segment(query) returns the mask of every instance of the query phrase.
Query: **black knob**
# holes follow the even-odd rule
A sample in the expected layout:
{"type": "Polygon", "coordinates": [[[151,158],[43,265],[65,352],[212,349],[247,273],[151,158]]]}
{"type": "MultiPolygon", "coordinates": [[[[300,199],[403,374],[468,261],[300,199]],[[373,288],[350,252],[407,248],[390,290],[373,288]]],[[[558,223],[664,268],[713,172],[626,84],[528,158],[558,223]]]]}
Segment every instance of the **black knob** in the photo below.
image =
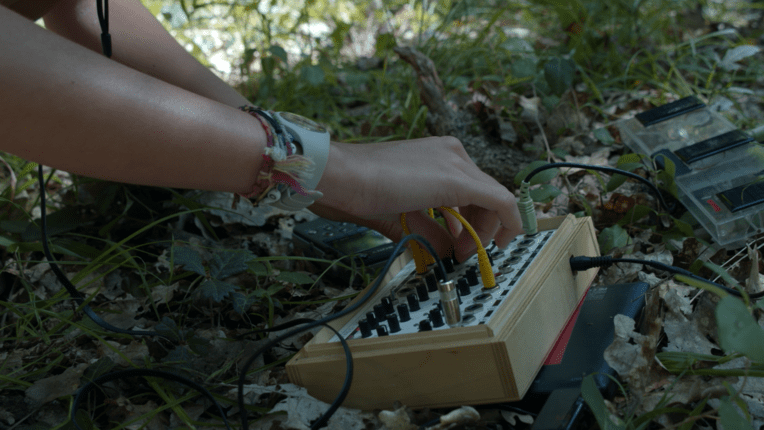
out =
{"type": "Polygon", "coordinates": [[[394,313],[394,307],[392,302],[389,297],[383,297],[381,303],[385,310],[386,314],[394,313]]]}
{"type": "Polygon", "coordinates": [[[416,287],[417,294],[419,299],[419,301],[425,301],[429,299],[429,293],[426,285],[422,283],[419,283],[416,287]]]}
{"type": "Polygon", "coordinates": [[[460,295],[465,296],[470,294],[470,287],[466,278],[460,278],[457,283],[457,288],[460,295]]]}
{"type": "Polygon", "coordinates": [[[427,285],[427,289],[430,293],[431,292],[437,291],[438,287],[437,285],[437,281],[434,274],[430,273],[425,278],[425,280],[427,285]]]}
{"type": "Polygon", "coordinates": [[[366,314],[366,318],[370,324],[370,328],[373,329],[377,327],[378,323],[376,318],[373,312],[367,312],[366,314]]]}
{"type": "Polygon", "coordinates": [[[435,327],[439,327],[444,325],[443,319],[440,310],[436,308],[437,309],[432,309],[429,313],[430,321],[433,323],[431,324],[435,327]]]}
{"type": "Polygon", "coordinates": [[[490,265],[493,266],[493,264],[494,264],[492,255],[489,253],[487,253],[487,254],[489,261],[490,265]]]}
{"type": "Polygon", "coordinates": [[[408,305],[411,311],[416,311],[420,309],[419,300],[418,302],[417,297],[414,293],[410,293],[412,294],[407,295],[407,299],[408,305]]]}
{"type": "Polygon", "coordinates": [[[377,322],[382,322],[384,321],[387,314],[385,307],[381,304],[377,304],[373,306],[375,317],[377,322]]]}
{"type": "Polygon", "coordinates": [[[377,335],[381,337],[382,336],[387,336],[388,334],[387,326],[381,325],[377,327],[377,335]]]}
{"type": "Polygon", "coordinates": [[[478,284],[477,271],[474,267],[472,267],[467,271],[466,276],[467,281],[470,286],[473,286],[478,284]]]}
{"type": "Polygon", "coordinates": [[[455,269],[454,268],[454,264],[452,259],[448,257],[445,257],[442,261],[446,269],[447,273],[453,273],[455,269]]]}
{"type": "Polygon", "coordinates": [[[401,304],[397,306],[397,311],[400,316],[400,320],[401,322],[405,322],[410,320],[410,315],[408,307],[406,304],[401,304]]]}
{"type": "Polygon", "coordinates": [[[397,315],[393,314],[389,314],[387,317],[387,321],[390,328],[390,333],[395,333],[401,330],[397,315]]]}
{"type": "Polygon", "coordinates": [[[419,323],[419,331],[428,331],[432,330],[432,327],[429,321],[428,320],[424,320],[419,323]]]}
{"type": "Polygon", "coordinates": [[[362,337],[365,338],[370,337],[372,333],[371,331],[372,329],[371,325],[367,319],[363,319],[359,321],[359,326],[362,337]]]}

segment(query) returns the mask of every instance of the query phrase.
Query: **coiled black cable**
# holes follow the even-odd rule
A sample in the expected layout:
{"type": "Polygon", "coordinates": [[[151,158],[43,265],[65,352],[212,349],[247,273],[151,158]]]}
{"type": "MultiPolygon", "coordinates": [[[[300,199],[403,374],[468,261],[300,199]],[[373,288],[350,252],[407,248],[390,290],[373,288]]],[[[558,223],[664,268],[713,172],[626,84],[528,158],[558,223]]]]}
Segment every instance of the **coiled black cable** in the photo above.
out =
{"type": "MultiPolygon", "coordinates": [[[[323,415],[311,425],[311,429],[318,429],[324,426],[344,401],[352,383],[353,372],[352,355],[346,341],[328,322],[354,311],[368,300],[377,290],[383,277],[389,270],[401,247],[410,240],[420,241],[432,255],[437,255],[433,247],[421,236],[413,234],[405,237],[396,246],[377,280],[367,293],[355,303],[342,311],[319,320],[301,319],[267,329],[257,330],[250,333],[277,331],[293,327],[299,324],[303,325],[280,336],[261,348],[245,363],[240,375],[238,389],[238,399],[243,430],[248,430],[248,416],[244,403],[243,386],[247,370],[258,356],[286,338],[320,325],[327,327],[337,334],[346,356],[346,376],[341,390],[336,399],[323,415]]],[[[67,291],[78,303],[85,314],[98,325],[109,331],[136,336],[160,336],[172,341],[170,337],[154,331],[145,331],[127,330],[113,326],[102,319],[85,303],[85,296],[76,289],[56,263],[49,248],[47,235],[45,183],[42,166],[38,165],[38,178],[40,185],[41,207],[41,230],[43,249],[52,270],[67,291]]],[[[71,409],[71,418],[76,430],[83,430],[76,418],[76,413],[85,397],[97,385],[117,379],[132,377],[159,377],[177,382],[199,391],[214,403],[220,414],[226,427],[231,430],[226,417],[221,406],[207,389],[191,380],[173,373],[149,369],[130,369],[104,374],[87,383],[76,392],[71,409]]],[[[437,259],[442,274],[447,273],[442,262],[437,259]]]]}
{"type": "MultiPolygon", "coordinates": [[[[238,386],[238,399],[241,417],[242,430],[248,430],[248,418],[244,403],[243,386],[247,371],[257,357],[283,340],[301,332],[326,323],[355,311],[376,293],[385,274],[389,271],[395,256],[399,254],[401,247],[411,240],[415,240],[425,246],[432,256],[438,255],[430,243],[420,235],[410,234],[401,239],[393,250],[390,257],[374,283],[365,294],[352,305],[339,312],[318,320],[309,323],[296,329],[290,331],[274,339],[254,353],[244,364],[240,374],[238,386]]],[[[325,425],[331,416],[341,404],[349,391],[351,382],[346,375],[346,380],[338,396],[325,414],[311,425],[311,430],[319,429],[325,425]]],[[[448,280],[444,264],[440,259],[436,258],[438,266],[445,277],[444,281],[448,280]]],[[[338,335],[342,342],[342,337],[338,335]]]]}
{"type": "MultiPolygon", "coordinates": [[[[242,430],[248,430],[248,415],[244,404],[243,391],[244,380],[248,369],[258,356],[286,338],[320,325],[328,327],[338,336],[346,357],[346,374],[342,389],[329,409],[311,425],[311,429],[318,429],[324,426],[346,398],[352,383],[353,371],[352,355],[346,341],[328,322],[354,311],[372,296],[378,288],[384,275],[388,272],[401,247],[410,240],[416,240],[422,243],[434,257],[438,255],[429,242],[421,236],[413,234],[403,238],[395,248],[377,280],[367,293],[355,303],[342,311],[319,320],[301,319],[267,329],[254,331],[261,332],[282,330],[299,324],[303,325],[280,336],[258,350],[245,364],[240,375],[238,389],[238,401],[241,413],[242,430]]],[[[85,314],[98,325],[109,331],[136,336],[159,336],[172,341],[170,337],[154,331],[127,330],[111,325],[99,317],[85,301],[85,296],[76,289],[56,263],[48,246],[46,211],[46,185],[43,175],[43,167],[39,164],[38,171],[41,200],[41,231],[43,250],[53,272],[68,292],[77,302],[85,314]]],[[[231,429],[221,406],[206,388],[188,379],[173,373],[149,369],[129,369],[107,373],[93,379],[78,390],[74,397],[71,410],[71,420],[76,430],[83,430],[77,420],[76,413],[85,396],[97,385],[118,379],[130,377],[159,377],[177,382],[199,391],[215,404],[227,429],[231,429]]],[[[112,53],[111,38],[108,32],[108,0],[97,0],[98,19],[102,30],[101,40],[104,55],[110,57],[112,53]]],[[[447,273],[441,260],[436,259],[442,274],[447,273]]]]}
{"type": "Polygon", "coordinates": [[[67,291],[78,304],[86,315],[97,324],[108,331],[135,336],[160,336],[172,341],[171,338],[158,332],[152,331],[148,331],[126,330],[112,325],[100,318],[85,301],[85,296],[79,292],[58,266],[49,248],[47,235],[46,204],[45,182],[43,176],[43,169],[42,165],[38,165],[38,178],[40,186],[41,231],[42,242],[43,250],[51,269],[67,291]]]}
{"type": "Polygon", "coordinates": [[[634,173],[630,172],[624,170],[606,166],[589,165],[585,164],[564,162],[560,162],[556,163],[552,163],[541,166],[535,169],[528,174],[525,179],[525,182],[530,183],[532,177],[544,170],[560,167],[568,167],[577,168],[600,171],[613,174],[618,174],[638,180],[649,186],[651,190],[657,197],[660,201],[663,208],[667,210],[669,213],[673,213],[676,207],[674,204],[670,206],[666,203],[660,190],[650,181],[634,173]]]}

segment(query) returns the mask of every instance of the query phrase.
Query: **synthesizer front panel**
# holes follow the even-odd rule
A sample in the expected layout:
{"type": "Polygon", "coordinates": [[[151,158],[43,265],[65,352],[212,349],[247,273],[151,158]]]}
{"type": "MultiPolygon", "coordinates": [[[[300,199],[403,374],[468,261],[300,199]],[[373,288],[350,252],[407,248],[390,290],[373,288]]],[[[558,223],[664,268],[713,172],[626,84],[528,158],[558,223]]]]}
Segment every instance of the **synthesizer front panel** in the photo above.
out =
{"type": "MultiPolygon", "coordinates": [[[[462,264],[447,268],[449,279],[456,281],[462,322],[453,326],[446,325],[438,291],[415,274],[413,261],[398,260],[398,274],[389,274],[374,296],[356,311],[330,323],[348,342],[353,356],[354,370],[353,384],[343,406],[367,410],[392,407],[396,400],[410,407],[441,407],[514,401],[522,398],[597,273],[597,268],[573,274],[568,259],[575,255],[599,256],[599,249],[591,219],[569,216],[539,220],[539,233],[531,237],[520,235],[504,250],[491,249],[492,265],[497,285],[490,289],[483,289],[475,255],[462,264]]],[[[345,375],[345,355],[337,337],[331,330],[324,328],[286,364],[289,381],[306,388],[312,396],[330,403],[340,391],[345,375]]]]}

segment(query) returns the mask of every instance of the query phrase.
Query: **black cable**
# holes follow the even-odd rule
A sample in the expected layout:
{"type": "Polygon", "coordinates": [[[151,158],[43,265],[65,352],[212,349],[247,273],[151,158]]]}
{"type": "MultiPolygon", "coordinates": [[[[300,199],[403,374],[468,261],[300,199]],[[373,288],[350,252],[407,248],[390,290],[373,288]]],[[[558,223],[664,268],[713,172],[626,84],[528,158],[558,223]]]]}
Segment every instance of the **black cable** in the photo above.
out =
{"type": "Polygon", "coordinates": [[[109,59],[112,55],[112,47],[111,36],[109,33],[108,4],[108,0],[96,0],[97,12],[99,23],[102,31],[101,38],[103,54],[109,59]]]}
{"type": "Polygon", "coordinates": [[[160,333],[152,331],[148,331],[126,330],[112,325],[100,318],[85,301],[85,296],[79,292],[58,266],[49,248],[47,233],[45,183],[43,177],[43,170],[42,165],[38,165],[38,178],[40,186],[41,231],[43,250],[51,269],[67,291],[78,304],[86,315],[97,324],[108,331],[135,336],[157,336],[165,338],[172,341],[170,337],[160,333]]]}
{"type": "MultiPolygon", "coordinates": [[[[698,276],[684,269],[654,261],[638,259],[619,258],[615,258],[608,256],[594,257],[576,256],[570,258],[570,263],[572,271],[583,271],[595,267],[607,267],[615,263],[621,262],[647,265],[661,270],[689,277],[702,282],[710,284],[721,289],[730,294],[739,297],[743,297],[742,293],[736,290],[698,276]]],[[[764,297],[764,292],[760,292],[748,295],[749,299],[754,300],[764,297]]]]}
{"type": "MultiPolygon", "coordinates": [[[[299,324],[305,324],[278,337],[256,352],[245,364],[239,378],[238,399],[243,430],[248,430],[248,419],[243,397],[243,385],[247,370],[258,356],[272,347],[282,340],[320,325],[326,326],[337,334],[346,356],[346,377],[339,395],[327,411],[311,425],[311,429],[318,429],[324,426],[346,398],[352,382],[353,372],[352,354],[346,341],[328,322],[354,311],[370,298],[377,290],[383,277],[389,270],[401,247],[410,240],[416,240],[422,243],[433,256],[438,256],[433,247],[421,236],[413,234],[405,236],[396,246],[376,282],[362,298],[344,310],[316,321],[307,319],[296,320],[286,324],[259,331],[273,331],[287,328],[299,324]]],[[[73,298],[81,305],[84,312],[98,325],[108,330],[122,334],[158,336],[173,340],[159,332],[125,330],[106,323],[84,302],[85,298],[68,279],[56,264],[48,245],[46,217],[46,199],[42,165],[38,165],[41,199],[41,224],[43,248],[52,270],[73,298]]],[[[216,405],[227,429],[230,427],[222,408],[209,391],[202,386],[188,379],[172,373],[149,369],[130,369],[126,370],[111,372],[96,378],[79,389],[72,404],[72,421],[76,429],[82,430],[76,419],[76,413],[83,398],[87,394],[98,384],[126,377],[141,376],[158,377],[178,382],[195,389],[205,395],[216,405]]],[[[101,39],[103,52],[106,57],[111,57],[112,51],[111,37],[108,31],[108,0],[97,0],[97,13],[102,32],[101,39]]],[[[279,137],[283,138],[283,130],[278,122],[271,119],[269,115],[260,115],[271,123],[279,137]]],[[[447,273],[442,260],[436,259],[440,269],[447,281],[447,273]]]]}
{"type": "Polygon", "coordinates": [[[525,179],[525,182],[530,183],[532,177],[544,170],[560,167],[569,167],[600,171],[614,174],[618,174],[639,180],[649,186],[652,191],[658,198],[663,208],[667,210],[669,213],[673,213],[675,209],[675,205],[669,206],[665,201],[659,189],[650,181],[634,173],[619,169],[605,166],[590,165],[577,163],[560,162],[558,163],[552,163],[541,166],[535,169],[528,174],[525,179]]]}
{"type": "Polygon", "coordinates": [[[130,369],[128,370],[116,371],[107,373],[96,378],[89,382],[80,389],[75,396],[72,406],[72,421],[78,430],[82,430],[76,419],[76,413],[84,397],[96,386],[113,380],[131,377],[156,377],[174,381],[187,386],[200,392],[214,403],[223,419],[225,425],[228,430],[231,430],[225,414],[221,406],[209,391],[202,386],[188,379],[170,372],[147,369],[130,369]]]}
{"type": "MultiPolygon", "coordinates": [[[[375,294],[380,285],[382,280],[387,273],[403,245],[412,240],[420,242],[434,256],[438,255],[430,243],[420,235],[410,234],[400,240],[391,253],[386,264],[381,271],[375,282],[361,298],[353,304],[339,312],[306,324],[277,337],[258,350],[245,362],[241,371],[238,386],[238,400],[241,417],[242,430],[248,430],[248,415],[244,403],[243,386],[247,371],[257,357],[283,340],[299,333],[329,322],[355,311],[375,294]]],[[[311,430],[318,429],[325,425],[328,420],[339,407],[349,391],[351,382],[346,375],[345,382],[339,394],[325,414],[311,425],[311,430]]],[[[447,281],[447,273],[441,259],[435,258],[438,264],[447,281]]],[[[343,337],[338,335],[339,341],[344,342],[343,337]]],[[[350,353],[348,348],[346,353],[350,353]]]]}

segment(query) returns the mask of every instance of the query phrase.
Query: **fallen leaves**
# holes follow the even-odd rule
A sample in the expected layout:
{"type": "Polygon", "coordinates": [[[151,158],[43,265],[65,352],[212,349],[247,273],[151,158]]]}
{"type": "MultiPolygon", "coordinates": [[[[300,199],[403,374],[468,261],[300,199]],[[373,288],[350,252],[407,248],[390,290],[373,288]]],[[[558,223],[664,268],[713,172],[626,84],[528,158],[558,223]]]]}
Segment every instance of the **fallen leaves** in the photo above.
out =
{"type": "Polygon", "coordinates": [[[36,408],[58,398],[73,394],[80,385],[80,379],[88,365],[80,364],[76,366],[67,368],[61,374],[40,379],[34,382],[34,384],[25,390],[26,397],[36,408]]]}

